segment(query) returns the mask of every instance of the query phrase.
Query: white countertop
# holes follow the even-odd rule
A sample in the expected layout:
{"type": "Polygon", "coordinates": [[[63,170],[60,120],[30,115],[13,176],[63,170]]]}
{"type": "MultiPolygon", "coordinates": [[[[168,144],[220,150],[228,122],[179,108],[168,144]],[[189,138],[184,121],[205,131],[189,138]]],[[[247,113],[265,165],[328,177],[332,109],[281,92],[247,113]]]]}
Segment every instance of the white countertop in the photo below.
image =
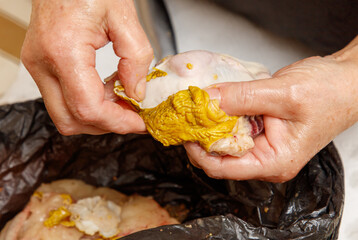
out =
{"type": "MultiPolygon", "coordinates": [[[[204,49],[217,52],[229,54],[243,60],[253,61],[262,63],[270,69],[272,73],[283,67],[300,59],[311,56],[316,55],[315,52],[294,41],[281,38],[259,28],[245,19],[230,12],[205,1],[186,0],[176,1],[166,0],[171,16],[175,32],[179,52],[197,49],[204,49]]],[[[345,204],[339,239],[341,240],[358,239],[358,230],[355,225],[358,221],[358,212],[355,205],[358,201],[358,123],[337,137],[334,141],[343,161],[345,173],[345,204]]],[[[14,102],[37,98],[40,96],[36,86],[25,68],[21,65],[18,78],[17,80],[8,91],[0,100],[0,104],[10,102],[14,102]]],[[[111,44],[97,51],[97,68],[101,77],[104,78],[116,70],[118,58],[114,55],[111,44]]]]}

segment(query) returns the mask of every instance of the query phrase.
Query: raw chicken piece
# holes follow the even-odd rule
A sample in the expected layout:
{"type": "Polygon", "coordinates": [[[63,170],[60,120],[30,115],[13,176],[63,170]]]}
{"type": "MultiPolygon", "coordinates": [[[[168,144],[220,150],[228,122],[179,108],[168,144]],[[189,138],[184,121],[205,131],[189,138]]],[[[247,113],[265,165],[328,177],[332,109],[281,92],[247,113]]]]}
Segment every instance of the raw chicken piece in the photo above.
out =
{"type": "Polygon", "coordinates": [[[24,210],[17,215],[14,219],[8,222],[0,234],[0,240],[83,240],[114,239],[142,230],[168,224],[175,224],[180,223],[175,219],[170,217],[167,211],[165,210],[151,198],[134,195],[129,197],[112,189],[106,188],[96,188],[77,180],[61,180],[46,184],[42,184],[33,195],[24,210]],[[85,228],[78,229],[76,223],[85,228]],[[66,211],[72,215],[65,215],[66,211]],[[88,216],[88,212],[91,212],[90,216],[88,216]],[[87,219],[83,217],[87,214],[87,219]]]}
{"type": "Polygon", "coordinates": [[[77,229],[89,235],[93,235],[98,232],[102,236],[106,238],[112,237],[118,234],[119,230],[119,225],[121,221],[121,207],[117,205],[111,201],[108,201],[103,198],[99,196],[94,196],[96,197],[82,199],[68,207],[69,212],[71,213],[70,220],[73,221],[77,229]]]}
{"type": "Polygon", "coordinates": [[[210,100],[208,94],[201,89],[216,83],[229,82],[238,82],[270,77],[269,71],[261,64],[242,61],[227,55],[219,54],[206,51],[190,51],[173,56],[169,56],[160,61],[150,72],[147,77],[146,97],[140,103],[126,96],[125,91],[119,80],[115,82],[114,93],[131,104],[138,110],[146,125],[148,132],[156,139],[166,146],[182,144],[189,141],[199,143],[206,151],[221,155],[241,156],[254,146],[253,138],[263,130],[263,124],[261,116],[229,116],[220,109],[218,100],[210,100]]]}
{"type": "Polygon", "coordinates": [[[173,224],[178,224],[177,220],[173,218],[169,218],[168,212],[161,207],[156,201],[149,197],[145,197],[138,195],[132,195],[129,199],[122,207],[122,215],[121,213],[122,220],[120,223],[119,228],[121,230],[117,236],[122,237],[127,235],[131,233],[146,229],[164,225],[173,224]]]}

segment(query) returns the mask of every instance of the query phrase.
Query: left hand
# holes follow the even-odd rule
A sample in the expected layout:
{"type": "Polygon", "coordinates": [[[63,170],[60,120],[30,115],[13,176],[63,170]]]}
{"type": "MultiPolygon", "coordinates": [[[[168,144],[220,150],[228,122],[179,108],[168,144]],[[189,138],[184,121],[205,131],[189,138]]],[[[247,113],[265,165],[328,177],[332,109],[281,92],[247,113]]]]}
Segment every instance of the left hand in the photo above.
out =
{"type": "Polygon", "coordinates": [[[145,88],[145,77],[153,57],[153,51],[143,29],[138,20],[133,0],[78,0],[74,1],[66,0],[33,0],[31,20],[22,49],[21,59],[39,88],[48,112],[59,132],[64,135],[84,134],[101,134],[112,132],[123,134],[130,133],[143,133],[146,129],[143,121],[137,113],[125,106],[117,104],[118,98],[113,93],[113,84],[103,84],[95,67],[96,50],[106,45],[109,41],[113,42],[113,50],[120,59],[118,66],[118,73],[114,78],[120,78],[127,94],[138,101],[144,98],[145,88]]]}
{"type": "Polygon", "coordinates": [[[314,57],[302,60],[286,67],[275,73],[271,79],[256,80],[249,82],[216,84],[216,88],[207,89],[210,95],[220,99],[220,106],[228,115],[263,115],[265,132],[254,139],[255,147],[249,152],[240,158],[229,156],[212,156],[195,143],[184,144],[190,160],[195,166],[203,169],[210,177],[240,180],[256,179],[277,182],[282,182],[292,179],[312,157],[331,141],[341,132],[355,123],[358,119],[358,38],[350,46],[333,55],[325,57],[314,57]]]}

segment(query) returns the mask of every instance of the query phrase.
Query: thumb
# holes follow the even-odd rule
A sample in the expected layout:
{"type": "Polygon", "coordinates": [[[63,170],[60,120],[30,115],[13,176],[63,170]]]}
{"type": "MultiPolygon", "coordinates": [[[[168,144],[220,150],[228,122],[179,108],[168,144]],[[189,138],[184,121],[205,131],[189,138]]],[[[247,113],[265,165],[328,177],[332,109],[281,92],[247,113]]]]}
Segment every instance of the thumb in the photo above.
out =
{"type": "Polygon", "coordinates": [[[118,65],[118,74],[121,82],[124,86],[127,95],[139,101],[143,99],[145,95],[145,80],[150,64],[153,59],[153,50],[146,35],[139,22],[133,2],[129,0],[124,0],[120,1],[116,1],[115,5],[120,5],[116,7],[111,5],[111,8],[108,19],[109,36],[113,44],[115,54],[121,58],[118,65]]]}
{"type": "Polygon", "coordinates": [[[208,87],[204,90],[209,94],[210,98],[219,100],[221,109],[230,115],[266,115],[278,117],[284,117],[283,114],[286,113],[289,107],[289,101],[287,101],[288,92],[284,88],[285,84],[277,78],[273,78],[269,79],[265,79],[241,82],[235,82],[216,84],[208,87]]]}

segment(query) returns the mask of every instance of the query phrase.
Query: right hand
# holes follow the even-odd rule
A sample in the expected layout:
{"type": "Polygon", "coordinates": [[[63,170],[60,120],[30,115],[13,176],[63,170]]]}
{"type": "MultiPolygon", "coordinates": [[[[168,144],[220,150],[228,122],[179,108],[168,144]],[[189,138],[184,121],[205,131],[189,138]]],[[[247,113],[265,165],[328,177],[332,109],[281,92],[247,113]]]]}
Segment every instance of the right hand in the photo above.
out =
{"type": "Polygon", "coordinates": [[[75,1],[63,0],[33,0],[33,7],[30,25],[23,46],[21,59],[35,81],[42,95],[49,114],[61,134],[70,135],[83,133],[92,134],[100,134],[108,132],[125,133],[146,131],[144,123],[138,114],[131,110],[115,103],[119,99],[113,95],[113,84],[107,84],[108,92],[105,88],[95,68],[95,50],[101,48],[112,40],[115,53],[121,58],[118,65],[118,74],[115,78],[119,78],[126,89],[126,94],[137,100],[143,99],[145,91],[145,77],[153,57],[153,51],[145,34],[138,20],[132,0],[79,0],[75,1]]]}
{"type": "Polygon", "coordinates": [[[255,145],[253,149],[240,158],[229,156],[214,156],[208,153],[195,143],[186,143],[185,145],[189,158],[193,165],[203,169],[210,176],[216,178],[239,180],[255,179],[276,182],[281,182],[289,180],[296,176],[309,160],[340,133],[358,121],[358,37],[350,45],[341,51],[330,56],[304,59],[288,66],[275,73],[271,79],[266,79],[236,83],[226,83],[216,84],[207,90],[210,97],[220,100],[220,108],[230,115],[263,115],[265,132],[254,139],[255,145]]]}

